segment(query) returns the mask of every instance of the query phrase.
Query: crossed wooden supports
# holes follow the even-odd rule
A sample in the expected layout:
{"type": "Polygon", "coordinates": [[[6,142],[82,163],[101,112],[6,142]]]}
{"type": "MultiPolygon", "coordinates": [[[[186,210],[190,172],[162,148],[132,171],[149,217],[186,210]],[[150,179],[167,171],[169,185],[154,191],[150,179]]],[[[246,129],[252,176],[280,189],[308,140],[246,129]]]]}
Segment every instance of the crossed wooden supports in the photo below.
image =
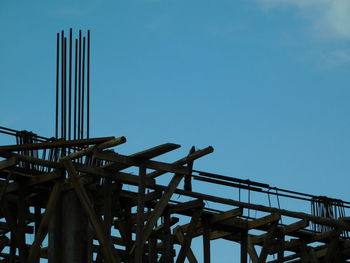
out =
{"type": "Polygon", "coordinates": [[[0,162],[0,174],[6,179],[0,190],[1,212],[6,220],[6,226],[11,232],[11,239],[0,235],[0,249],[10,244],[10,253],[12,258],[16,257],[16,247],[19,251],[19,262],[38,263],[42,252],[41,246],[49,231],[49,224],[59,206],[60,200],[65,192],[70,191],[75,194],[92,230],[91,243],[93,238],[98,240],[100,246],[92,245],[92,251],[98,253],[95,262],[128,262],[132,263],[147,262],[151,263],[162,262],[183,262],[187,259],[191,263],[198,262],[191,247],[192,239],[198,236],[203,237],[203,263],[211,263],[211,240],[220,238],[240,243],[241,250],[240,257],[241,263],[247,263],[249,257],[253,263],[272,262],[305,262],[322,263],[345,262],[345,258],[350,258],[350,240],[342,238],[341,233],[350,229],[348,221],[339,221],[316,217],[301,213],[244,203],[234,200],[192,192],[191,178],[193,161],[213,151],[212,146],[198,151],[193,148],[187,156],[173,163],[158,162],[151,159],[180,147],[175,144],[165,144],[128,156],[115,153],[104,149],[126,142],[124,137],[116,138],[109,137],[102,139],[93,139],[94,145],[62,157],[58,162],[16,153],[21,150],[50,149],[50,147],[64,147],[74,145],[86,145],[86,141],[72,142],[60,141],[35,144],[0,147],[0,156],[7,158],[0,162]],[[23,211],[27,209],[24,196],[37,186],[51,187],[47,201],[43,201],[46,205],[45,214],[41,214],[40,210],[35,212],[35,240],[28,250],[25,240],[25,234],[28,229],[28,216],[23,211]],[[40,166],[49,167],[51,171],[26,178],[25,182],[10,182],[13,176],[23,176],[23,169],[15,169],[19,162],[40,166]],[[214,212],[205,208],[203,200],[232,205],[234,209],[222,212],[214,212]],[[311,221],[331,226],[332,230],[325,232],[311,232],[306,230],[311,221]],[[245,218],[243,212],[245,208],[265,212],[266,216],[257,219],[245,218]],[[19,213],[13,213],[11,206],[6,200],[6,194],[17,195],[19,213]],[[167,186],[156,185],[156,177],[166,173],[174,174],[167,186]],[[171,200],[175,192],[193,198],[191,201],[174,204],[171,200]],[[287,225],[279,224],[282,215],[299,220],[287,225]],[[189,223],[175,226],[180,220],[172,215],[191,217],[189,223]],[[133,166],[139,168],[139,175],[134,175],[122,170],[133,166]],[[128,191],[122,188],[123,184],[137,186],[137,191],[128,191]],[[115,236],[111,231],[112,226],[119,231],[120,237],[115,236]],[[184,190],[179,189],[179,184],[184,178],[185,184],[184,190]],[[316,247],[311,245],[317,241],[326,244],[316,247]],[[174,245],[179,245],[179,251],[175,258],[174,245]],[[271,261],[271,254],[277,254],[277,258],[271,261]],[[118,249],[115,244],[125,247],[125,250],[118,249]],[[90,189],[99,187],[98,194],[90,189]],[[83,157],[90,161],[82,164],[83,157]],[[256,230],[264,232],[256,236],[256,230]]]}
{"type": "MultiPolygon", "coordinates": [[[[84,210],[90,221],[96,237],[99,242],[105,262],[122,262],[116,249],[115,250],[110,238],[106,237],[105,232],[102,227],[101,221],[95,212],[94,207],[90,200],[83,183],[84,178],[79,175],[79,171],[101,176],[116,176],[122,181],[126,181],[132,184],[138,184],[139,188],[137,210],[137,222],[136,241],[130,250],[129,254],[135,254],[135,262],[142,262],[143,254],[143,248],[146,242],[150,237],[156,225],[158,220],[163,214],[173,194],[183,177],[190,172],[188,168],[181,166],[187,164],[200,157],[213,151],[211,147],[198,151],[192,151],[190,155],[172,164],[163,163],[149,160],[148,159],[178,147],[178,145],[169,144],[143,152],[131,157],[123,156],[109,152],[103,152],[99,150],[125,142],[125,138],[117,138],[103,143],[97,146],[91,147],[61,158],[60,162],[62,167],[55,172],[62,175],[66,169],[68,176],[68,181],[78,197],[84,210]],[[147,221],[146,225],[143,224],[144,220],[144,204],[147,198],[145,194],[145,187],[154,184],[154,178],[166,172],[174,172],[175,174],[147,221]],[[88,167],[73,163],[72,160],[93,153],[95,158],[102,159],[110,162],[107,166],[102,168],[96,167],[88,167]],[[140,165],[140,173],[138,177],[133,177],[128,174],[108,172],[111,168],[118,171],[133,165],[140,165]],[[156,171],[146,176],[146,167],[156,171]]],[[[50,219],[53,215],[54,211],[63,189],[64,179],[59,178],[54,185],[49,198],[46,209],[33,243],[29,251],[28,262],[33,263],[37,262],[40,255],[40,247],[48,232],[48,227],[50,219]]],[[[187,251],[190,244],[190,235],[186,235],[184,240],[187,251]]],[[[196,213],[194,224],[198,221],[200,214],[196,213]]],[[[183,260],[177,262],[183,262],[186,252],[181,252],[183,260]]],[[[51,166],[56,166],[52,162],[51,166]]]]}

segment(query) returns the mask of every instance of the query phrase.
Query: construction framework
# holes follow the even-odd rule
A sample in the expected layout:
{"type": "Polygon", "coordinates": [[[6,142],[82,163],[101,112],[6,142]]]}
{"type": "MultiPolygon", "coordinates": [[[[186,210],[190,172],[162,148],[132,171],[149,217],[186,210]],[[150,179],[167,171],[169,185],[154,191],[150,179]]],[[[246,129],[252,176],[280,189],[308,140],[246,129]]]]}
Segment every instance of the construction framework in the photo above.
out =
{"type": "Polygon", "coordinates": [[[349,219],[345,215],[345,210],[349,208],[348,202],[270,187],[266,184],[193,170],[194,160],[214,152],[211,146],[199,150],[193,147],[186,156],[174,162],[168,162],[153,160],[181,147],[177,144],[167,143],[130,155],[120,154],[117,146],[126,142],[126,137],[89,138],[70,140],[40,137],[33,133],[1,127],[0,131],[16,139],[16,144],[0,146],[0,203],[0,262],[32,263],[47,262],[51,263],[72,262],[76,263],[97,262],[117,263],[122,262],[191,262],[216,262],[211,256],[211,240],[221,239],[238,244],[241,252],[232,256],[232,262],[252,263],[273,262],[346,262],[350,255],[350,241],[347,233],[350,229],[349,219]],[[220,186],[241,191],[256,192],[268,196],[270,205],[266,205],[221,197],[193,191],[197,182],[208,187],[220,186]],[[313,205],[310,213],[281,209],[279,201],[277,206],[271,205],[270,195],[304,201],[313,205]],[[202,247],[194,251],[191,245],[193,238],[202,237],[202,247]],[[220,209],[208,208],[209,204],[218,204],[220,209]],[[254,212],[262,216],[253,218],[254,212]],[[184,201],[177,196],[186,197],[184,201]],[[132,173],[137,168],[137,174],[132,173]]]}

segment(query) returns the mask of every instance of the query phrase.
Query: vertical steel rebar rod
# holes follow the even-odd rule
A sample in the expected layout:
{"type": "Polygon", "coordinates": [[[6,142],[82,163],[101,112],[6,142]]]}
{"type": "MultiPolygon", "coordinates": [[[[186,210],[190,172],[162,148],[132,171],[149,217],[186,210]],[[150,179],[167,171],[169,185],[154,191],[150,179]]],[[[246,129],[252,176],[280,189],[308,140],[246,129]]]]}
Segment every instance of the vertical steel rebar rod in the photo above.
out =
{"type": "Polygon", "coordinates": [[[64,128],[64,132],[63,137],[66,141],[67,137],[67,37],[65,37],[64,40],[64,106],[63,104],[64,112],[64,122],[63,124],[64,128]]]}
{"type": "Polygon", "coordinates": [[[79,30],[79,61],[78,78],[78,139],[81,139],[80,134],[81,126],[80,128],[81,122],[81,46],[82,42],[81,35],[81,30],[79,30]]]}
{"type": "Polygon", "coordinates": [[[90,96],[90,30],[88,30],[87,41],[87,138],[89,138],[90,134],[90,96]]]}
{"type": "Polygon", "coordinates": [[[69,45],[69,106],[68,125],[68,139],[71,140],[71,123],[72,105],[72,28],[70,28],[69,45]]]}
{"type": "Polygon", "coordinates": [[[78,39],[75,39],[75,75],[74,82],[75,80],[74,87],[74,140],[78,139],[77,138],[77,78],[78,60],[78,39]]]}
{"type": "Polygon", "coordinates": [[[58,138],[58,119],[59,97],[59,51],[60,35],[61,34],[57,33],[57,40],[56,57],[56,110],[55,129],[55,137],[58,138]]]}
{"type": "Polygon", "coordinates": [[[61,34],[61,139],[63,136],[64,132],[63,128],[63,124],[64,118],[63,120],[64,114],[63,112],[64,108],[63,109],[64,102],[63,104],[64,96],[64,60],[63,62],[64,56],[63,54],[64,50],[64,32],[62,29],[61,34]]]}
{"type": "Polygon", "coordinates": [[[84,136],[84,109],[85,91],[85,54],[86,48],[85,50],[86,43],[86,39],[87,38],[83,37],[83,43],[82,60],[82,89],[81,106],[81,137],[83,140],[84,136]]]}

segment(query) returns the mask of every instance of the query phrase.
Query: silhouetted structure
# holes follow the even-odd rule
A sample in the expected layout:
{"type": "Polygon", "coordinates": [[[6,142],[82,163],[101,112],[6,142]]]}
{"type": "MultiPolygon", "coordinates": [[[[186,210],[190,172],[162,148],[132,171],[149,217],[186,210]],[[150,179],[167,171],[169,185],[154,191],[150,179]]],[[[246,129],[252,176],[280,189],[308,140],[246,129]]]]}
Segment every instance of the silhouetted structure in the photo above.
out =
{"type": "Polygon", "coordinates": [[[152,159],[179,148],[177,144],[168,143],[130,155],[118,154],[108,149],[127,141],[124,137],[93,138],[76,140],[47,139],[29,132],[17,131],[2,127],[0,131],[17,137],[17,145],[0,146],[0,172],[1,200],[0,245],[2,262],[37,262],[47,257],[50,263],[67,262],[183,262],[187,258],[189,262],[198,262],[191,248],[191,239],[202,235],[204,263],[216,262],[210,258],[210,241],[219,238],[240,244],[241,249],[240,262],[248,262],[248,255],[253,262],[345,262],[350,256],[350,241],[347,235],[350,225],[346,217],[335,218],[335,212],[344,217],[344,210],[350,203],[328,198],[318,212],[327,210],[328,214],[313,215],[213,196],[198,192],[183,190],[178,187],[183,178],[187,177],[186,189],[194,178],[211,184],[222,185],[248,191],[255,191],[269,196],[273,194],[286,198],[295,198],[313,202],[314,211],[322,202],[322,198],[286,190],[274,188],[261,183],[192,170],[193,161],[213,152],[212,146],[198,151],[192,148],[189,155],[172,163],[160,162],[152,159]],[[217,210],[206,208],[205,201],[231,206],[229,210],[217,210]],[[156,180],[162,175],[172,177],[168,185],[160,185],[156,180]],[[172,197],[175,193],[191,200],[184,202],[175,201],[172,197]],[[263,217],[255,218],[247,215],[248,209],[252,215],[257,210],[263,217]],[[127,171],[131,167],[138,167],[138,176],[127,171]],[[276,254],[275,260],[267,256],[276,254]]]}
{"type": "Polygon", "coordinates": [[[183,262],[187,259],[191,263],[199,262],[195,255],[202,253],[203,263],[216,262],[211,257],[211,240],[223,239],[240,245],[240,255],[231,255],[235,259],[240,258],[240,263],[247,263],[249,258],[253,263],[271,262],[321,262],[325,263],[346,262],[350,258],[349,221],[344,212],[350,207],[349,202],[272,187],[267,184],[200,171],[193,169],[194,161],[214,151],[210,146],[200,150],[192,147],[187,156],[170,163],[153,160],[180,147],[176,144],[167,143],[130,155],[119,154],[110,149],[126,142],[126,137],[89,138],[90,86],[90,31],[85,39],[80,31],[73,51],[73,37],[70,29],[68,43],[63,31],[57,35],[56,114],[56,129],[54,138],[46,138],[27,131],[19,131],[0,126],[0,133],[15,138],[16,144],[0,146],[0,262],[19,263],[38,263],[48,259],[48,263],[113,263],[126,262],[130,263],[183,262]],[[281,209],[280,198],[301,201],[311,207],[311,214],[281,209]],[[196,186],[193,180],[201,182],[202,189],[227,187],[230,193],[238,190],[238,198],[220,197],[220,189],[215,196],[193,190],[196,186]],[[191,246],[192,238],[203,237],[202,251],[193,251],[191,246]],[[253,192],[267,198],[269,205],[263,205],[262,198],[252,204],[250,197],[253,192]],[[246,202],[241,201],[241,192],[249,195],[246,202]],[[139,169],[137,176],[130,171],[131,167],[139,169]],[[160,177],[165,177],[168,184],[160,184],[160,177]],[[278,205],[272,205],[271,196],[275,197],[278,205]],[[208,202],[218,206],[209,208],[208,202]],[[184,190],[179,187],[184,180],[184,190]],[[183,199],[174,198],[175,193],[183,199]]]}

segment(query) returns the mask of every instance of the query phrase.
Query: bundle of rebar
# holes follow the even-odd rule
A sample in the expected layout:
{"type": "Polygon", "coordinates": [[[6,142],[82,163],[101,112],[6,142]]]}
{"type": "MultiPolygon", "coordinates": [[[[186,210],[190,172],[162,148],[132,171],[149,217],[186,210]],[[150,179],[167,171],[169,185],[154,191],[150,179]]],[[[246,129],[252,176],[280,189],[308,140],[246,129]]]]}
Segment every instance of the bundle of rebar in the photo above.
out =
{"type": "MultiPolygon", "coordinates": [[[[319,196],[317,197],[313,197],[311,200],[311,214],[316,216],[318,217],[322,217],[332,219],[338,219],[344,217],[345,217],[345,209],[344,204],[342,200],[334,199],[327,197],[323,196],[319,196]]],[[[324,232],[332,230],[331,229],[331,228],[327,226],[317,224],[313,224],[312,226],[314,231],[324,232]]],[[[348,232],[345,232],[342,234],[348,236],[348,232]]]]}
{"type": "Polygon", "coordinates": [[[74,39],[74,48],[73,45],[73,33],[71,28],[69,32],[68,42],[63,30],[57,34],[56,70],[56,104],[55,137],[67,140],[89,138],[90,122],[90,30],[87,30],[87,36],[82,37],[82,30],[79,30],[79,37],[74,39]]]}

